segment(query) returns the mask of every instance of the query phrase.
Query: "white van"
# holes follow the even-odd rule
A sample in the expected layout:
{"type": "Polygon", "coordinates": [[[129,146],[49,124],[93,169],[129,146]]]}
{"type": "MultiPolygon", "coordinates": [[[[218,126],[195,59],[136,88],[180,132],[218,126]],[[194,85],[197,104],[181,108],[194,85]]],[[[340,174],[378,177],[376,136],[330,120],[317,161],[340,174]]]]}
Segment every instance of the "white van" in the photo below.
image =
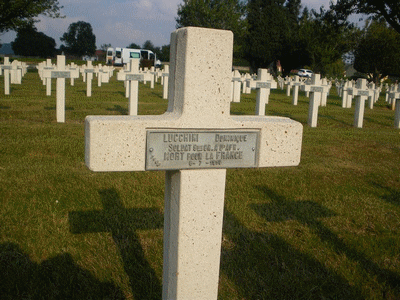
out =
{"type": "Polygon", "coordinates": [[[114,60],[115,53],[114,48],[110,47],[108,49],[107,47],[106,60],[106,64],[108,65],[112,65],[114,60]]]}

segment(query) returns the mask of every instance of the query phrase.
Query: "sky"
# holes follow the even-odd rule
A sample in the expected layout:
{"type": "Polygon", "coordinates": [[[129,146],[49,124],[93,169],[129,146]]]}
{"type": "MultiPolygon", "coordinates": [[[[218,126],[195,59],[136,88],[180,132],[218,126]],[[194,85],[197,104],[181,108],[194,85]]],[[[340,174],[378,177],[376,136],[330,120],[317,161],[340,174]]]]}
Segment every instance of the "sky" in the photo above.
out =
{"type": "MultiPolygon", "coordinates": [[[[62,43],[59,38],[67,31],[70,24],[79,21],[83,21],[91,24],[95,35],[97,48],[104,44],[110,44],[114,47],[126,47],[133,42],[141,46],[145,41],[149,40],[156,46],[166,45],[170,43],[170,35],[176,28],[176,21],[178,5],[184,2],[182,0],[59,0],[60,5],[64,8],[60,12],[66,17],[62,19],[54,19],[42,16],[37,19],[41,22],[36,23],[37,30],[55,39],[58,48],[62,43]]],[[[314,8],[318,10],[322,6],[328,9],[330,0],[302,0],[302,7],[306,6],[310,9],[314,8]]],[[[13,42],[16,36],[15,32],[8,32],[0,36],[1,43],[8,43],[13,42]]]]}

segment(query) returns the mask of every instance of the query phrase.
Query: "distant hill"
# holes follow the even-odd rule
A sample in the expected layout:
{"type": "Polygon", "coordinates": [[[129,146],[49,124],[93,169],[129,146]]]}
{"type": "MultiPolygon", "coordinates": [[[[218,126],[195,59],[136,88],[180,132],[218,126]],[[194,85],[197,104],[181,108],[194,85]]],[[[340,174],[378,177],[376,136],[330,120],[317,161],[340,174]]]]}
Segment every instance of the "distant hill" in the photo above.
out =
{"type": "Polygon", "coordinates": [[[0,49],[0,54],[7,55],[14,55],[14,52],[13,51],[10,43],[6,43],[2,44],[2,45],[0,49]]]}

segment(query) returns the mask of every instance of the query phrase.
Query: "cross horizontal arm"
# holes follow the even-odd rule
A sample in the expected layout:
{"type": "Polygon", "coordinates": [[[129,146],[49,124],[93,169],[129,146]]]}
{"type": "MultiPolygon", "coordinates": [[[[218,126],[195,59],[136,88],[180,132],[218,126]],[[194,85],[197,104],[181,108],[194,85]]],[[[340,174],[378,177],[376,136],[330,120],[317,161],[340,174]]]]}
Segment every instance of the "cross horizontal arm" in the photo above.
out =
{"type": "MultiPolygon", "coordinates": [[[[179,117],[173,114],[166,114],[162,116],[155,116],[87,117],[86,122],[86,142],[85,157],[87,166],[94,171],[146,171],[146,141],[147,131],[161,129],[173,132],[179,132],[183,129],[190,130],[204,129],[211,132],[216,131],[233,131],[239,135],[241,131],[254,130],[259,131],[259,143],[256,152],[258,158],[256,167],[288,166],[299,165],[302,135],[302,125],[290,119],[281,117],[237,116],[231,116],[231,121],[219,127],[201,128],[188,127],[182,126],[179,117]]],[[[194,144],[188,141],[187,143],[170,142],[172,144],[194,144]]],[[[228,141],[223,141],[222,144],[235,144],[228,141]]],[[[194,153],[190,149],[187,153],[194,153]]]]}

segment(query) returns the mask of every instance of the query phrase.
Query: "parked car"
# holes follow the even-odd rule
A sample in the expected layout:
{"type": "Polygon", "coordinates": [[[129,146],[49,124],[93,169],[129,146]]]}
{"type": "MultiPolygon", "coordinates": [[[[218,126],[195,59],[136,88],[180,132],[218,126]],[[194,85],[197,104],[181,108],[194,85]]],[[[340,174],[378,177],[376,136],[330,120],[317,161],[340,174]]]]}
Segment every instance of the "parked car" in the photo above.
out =
{"type": "Polygon", "coordinates": [[[310,70],[306,69],[299,69],[298,74],[298,76],[303,77],[311,77],[313,74],[314,73],[310,70]]]}

